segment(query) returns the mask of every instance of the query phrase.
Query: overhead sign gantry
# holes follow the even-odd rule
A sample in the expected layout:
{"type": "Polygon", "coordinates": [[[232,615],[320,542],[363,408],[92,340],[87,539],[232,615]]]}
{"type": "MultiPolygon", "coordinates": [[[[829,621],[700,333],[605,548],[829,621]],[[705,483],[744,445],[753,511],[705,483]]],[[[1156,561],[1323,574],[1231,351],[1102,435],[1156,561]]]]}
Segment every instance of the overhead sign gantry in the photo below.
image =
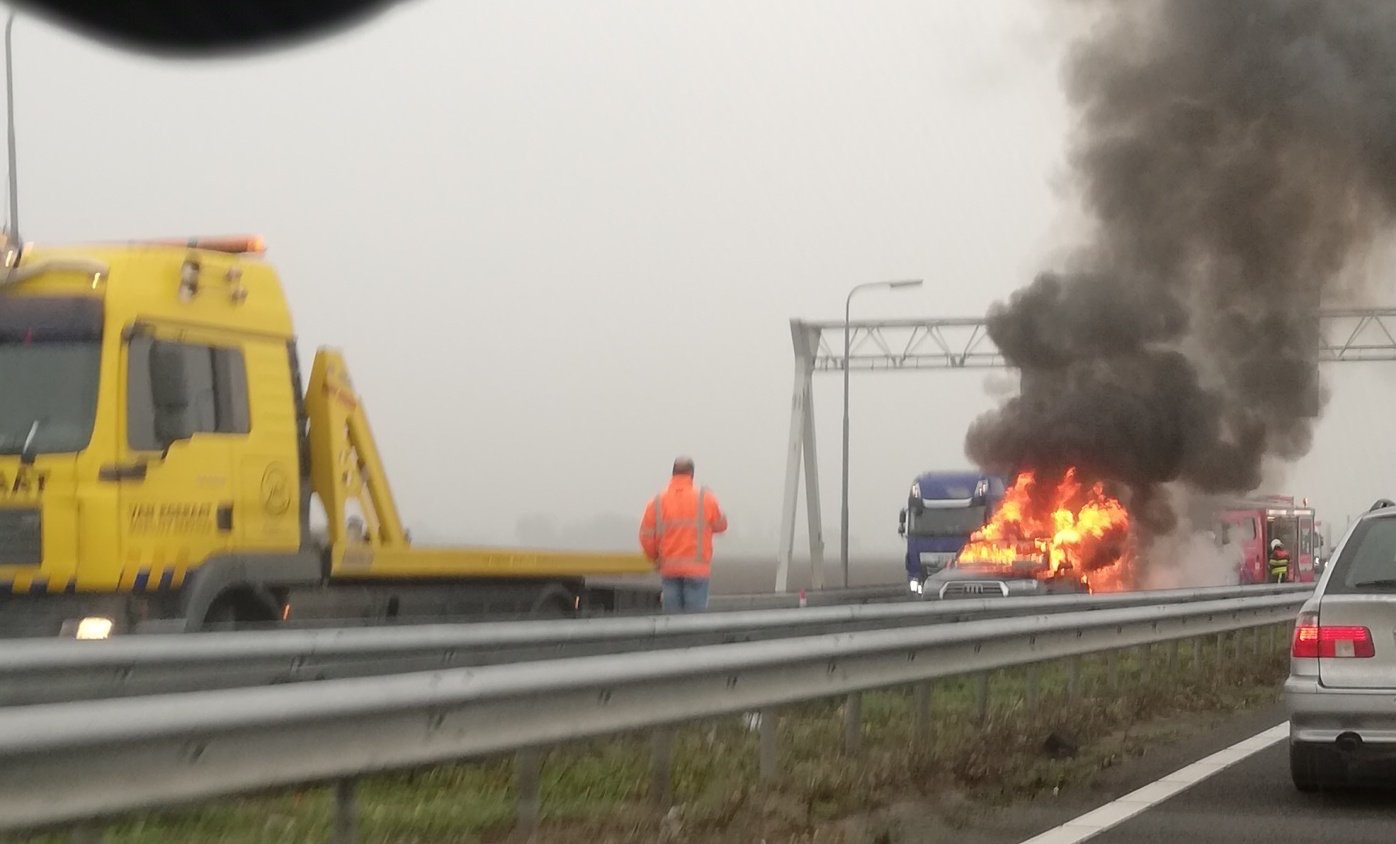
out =
{"type": "MultiPolygon", "coordinates": [[[[795,371],[775,590],[786,591],[793,552],[801,469],[803,463],[812,588],[823,589],[823,543],[813,405],[813,374],[844,371],[843,339],[844,321],[791,321],[795,371]]],[[[930,318],[848,321],[851,344],[847,362],[848,371],[992,369],[1010,368],[989,335],[985,318],[930,318]]],[[[1321,340],[1319,363],[1396,362],[1396,307],[1375,308],[1335,308],[1319,310],[1321,340]]]]}

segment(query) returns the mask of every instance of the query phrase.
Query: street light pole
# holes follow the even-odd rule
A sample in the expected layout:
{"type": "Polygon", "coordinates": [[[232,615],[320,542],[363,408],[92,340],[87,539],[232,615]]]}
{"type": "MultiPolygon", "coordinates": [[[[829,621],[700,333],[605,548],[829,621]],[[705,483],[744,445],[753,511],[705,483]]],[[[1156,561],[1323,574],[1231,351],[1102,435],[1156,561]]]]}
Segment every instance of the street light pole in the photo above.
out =
{"type": "Polygon", "coordinates": [[[842,457],[842,475],[840,553],[844,587],[849,588],[849,414],[851,337],[850,332],[851,300],[857,291],[876,287],[895,290],[919,287],[924,282],[920,279],[869,282],[857,285],[850,290],[846,298],[844,328],[844,352],[842,360],[843,380],[842,457]]]}
{"type": "Polygon", "coordinates": [[[16,260],[23,243],[19,231],[19,221],[17,175],[12,44],[12,31],[15,15],[12,9],[5,22],[4,35],[8,162],[9,216],[6,232],[12,243],[16,260]]]}

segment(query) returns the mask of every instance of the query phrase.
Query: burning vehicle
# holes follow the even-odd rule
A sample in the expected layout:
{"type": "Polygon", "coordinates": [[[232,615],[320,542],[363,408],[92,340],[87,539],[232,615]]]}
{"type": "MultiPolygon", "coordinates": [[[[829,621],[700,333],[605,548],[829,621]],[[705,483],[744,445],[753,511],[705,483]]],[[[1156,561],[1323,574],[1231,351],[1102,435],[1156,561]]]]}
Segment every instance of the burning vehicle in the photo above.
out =
{"type": "Polygon", "coordinates": [[[1312,578],[1313,515],[1308,508],[1259,496],[1271,470],[1308,455],[1330,394],[1319,372],[1325,344],[1319,309],[1371,304],[1387,291],[1389,246],[1396,227],[1396,159],[1390,137],[1396,121],[1396,75],[1390,72],[1396,27],[1391,0],[1300,3],[1284,0],[1219,3],[1203,0],[1115,3],[1055,3],[1088,9],[1061,69],[1062,90],[1073,118],[1062,181],[1071,209],[1073,238],[1053,245],[1052,264],[988,311],[986,334],[1020,378],[1019,390],[975,418],[965,436],[965,458],[992,473],[1034,469],[1037,483],[1064,481],[1075,466],[1087,492],[1104,479],[1103,494],[1124,503],[1128,525],[1078,543],[1067,539],[1086,511],[1066,506],[1069,523],[1059,527],[1036,511],[1034,529],[983,534],[988,547],[965,549],[957,571],[981,570],[1016,583],[1019,570],[1033,570],[1039,583],[1083,578],[1091,590],[1160,582],[1181,572],[1180,553],[1197,553],[1188,562],[1232,568],[1238,581],[1312,578]],[[1191,541],[1216,523],[1231,564],[1191,541]],[[1296,564],[1272,575],[1268,545],[1278,538],[1296,564]],[[1234,511],[1217,522],[1193,511],[1219,504],[1234,511]]]}
{"type": "Polygon", "coordinates": [[[1116,591],[1128,588],[1136,548],[1128,509],[1103,481],[1084,483],[1072,467],[1059,478],[1039,480],[1038,471],[1019,471],[986,525],[973,533],[950,565],[928,577],[920,593],[927,599],[1116,591]]]}

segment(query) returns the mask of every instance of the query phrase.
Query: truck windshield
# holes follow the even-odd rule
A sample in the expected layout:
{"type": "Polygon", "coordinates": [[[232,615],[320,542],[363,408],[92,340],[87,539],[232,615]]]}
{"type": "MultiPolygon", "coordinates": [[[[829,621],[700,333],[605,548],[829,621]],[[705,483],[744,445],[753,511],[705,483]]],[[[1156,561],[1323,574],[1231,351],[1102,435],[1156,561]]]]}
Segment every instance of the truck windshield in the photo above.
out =
{"type": "Polygon", "coordinates": [[[925,509],[919,513],[913,512],[910,518],[909,533],[916,536],[947,537],[952,536],[966,536],[984,526],[986,518],[986,508],[981,505],[949,509],[925,509]]]}
{"type": "Polygon", "coordinates": [[[0,339],[0,454],[20,454],[32,434],[31,453],[75,453],[86,447],[91,437],[95,416],[101,347],[97,340],[22,343],[0,339]]]}

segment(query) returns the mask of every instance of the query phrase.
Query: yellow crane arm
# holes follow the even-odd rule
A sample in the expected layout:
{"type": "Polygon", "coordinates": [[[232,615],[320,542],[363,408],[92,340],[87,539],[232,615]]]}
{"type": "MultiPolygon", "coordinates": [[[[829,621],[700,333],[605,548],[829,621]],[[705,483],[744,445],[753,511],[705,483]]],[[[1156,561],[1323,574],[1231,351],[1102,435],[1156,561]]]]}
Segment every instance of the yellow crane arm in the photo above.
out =
{"type": "Polygon", "coordinates": [[[652,574],[653,566],[644,555],[604,552],[541,551],[489,548],[412,548],[404,529],[360,398],[354,391],[341,352],[323,348],[316,352],[305,403],[309,421],[312,484],[325,509],[331,546],[331,574],[343,577],[581,577],[597,575],[652,574]],[[351,517],[361,520],[362,529],[349,530],[351,517]]]}

